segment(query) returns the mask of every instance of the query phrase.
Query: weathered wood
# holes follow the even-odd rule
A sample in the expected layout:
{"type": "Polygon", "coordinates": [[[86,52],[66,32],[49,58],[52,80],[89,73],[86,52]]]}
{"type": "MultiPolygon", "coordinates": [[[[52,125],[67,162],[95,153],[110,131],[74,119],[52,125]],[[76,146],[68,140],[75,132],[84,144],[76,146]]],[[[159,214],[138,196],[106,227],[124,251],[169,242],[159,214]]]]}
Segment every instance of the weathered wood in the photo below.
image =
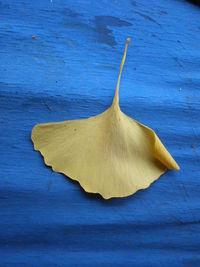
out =
{"type": "Polygon", "coordinates": [[[45,1],[3,0],[0,4],[0,190],[0,265],[5,267],[52,266],[160,266],[200,266],[200,126],[199,122],[200,106],[199,54],[200,32],[200,8],[186,1],[169,0],[165,1],[80,1],[45,1]],[[128,198],[105,201],[99,196],[85,193],[76,182],[70,180],[46,167],[40,154],[34,151],[30,138],[31,129],[37,123],[89,117],[105,110],[111,104],[126,37],[133,39],[128,49],[127,59],[122,76],[120,91],[120,105],[124,112],[154,129],[181,167],[181,172],[167,172],[147,190],[143,190],[128,198]]]}

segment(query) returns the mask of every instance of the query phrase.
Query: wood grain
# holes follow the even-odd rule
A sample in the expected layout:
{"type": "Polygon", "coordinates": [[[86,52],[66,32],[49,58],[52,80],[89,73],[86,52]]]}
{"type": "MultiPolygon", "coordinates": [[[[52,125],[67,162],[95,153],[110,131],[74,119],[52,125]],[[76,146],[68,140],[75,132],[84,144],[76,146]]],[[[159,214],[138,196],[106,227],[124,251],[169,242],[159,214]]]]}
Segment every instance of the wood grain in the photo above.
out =
{"type": "Polygon", "coordinates": [[[4,267],[103,266],[134,266],[141,267],[171,266],[175,267],[190,266],[200,267],[200,126],[199,122],[200,106],[199,46],[200,40],[200,7],[184,0],[151,1],[88,1],[70,1],[58,0],[46,1],[3,0],[0,4],[0,196],[0,266],[4,267]],[[125,41],[128,36],[132,39],[122,77],[120,91],[120,103],[122,110],[130,116],[153,128],[181,167],[181,172],[168,172],[146,190],[140,191],[131,197],[106,201],[98,195],[87,194],[75,183],[46,167],[39,153],[34,151],[30,138],[31,129],[37,123],[90,117],[104,111],[111,103],[114,92],[125,41]]]}

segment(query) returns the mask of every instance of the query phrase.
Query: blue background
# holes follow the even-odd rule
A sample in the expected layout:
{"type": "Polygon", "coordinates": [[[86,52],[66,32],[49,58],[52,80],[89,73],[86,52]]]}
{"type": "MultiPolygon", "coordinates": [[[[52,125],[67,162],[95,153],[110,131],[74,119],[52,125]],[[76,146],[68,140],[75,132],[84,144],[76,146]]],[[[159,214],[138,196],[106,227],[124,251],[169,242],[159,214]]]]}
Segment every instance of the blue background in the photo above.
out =
{"type": "Polygon", "coordinates": [[[120,0],[87,1],[81,0],[72,1],[56,0],[48,1],[2,0],[0,4],[0,266],[5,267],[102,266],[134,266],[139,267],[174,266],[200,266],[200,91],[200,77],[199,73],[200,59],[200,8],[187,1],[177,0],[148,1],[120,0]],[[39,153],[34,151],[30,136],[32,128],[37,123],[84,118],[103,112],[112,102],[125,42],[127,37],[131,38],[121,82],[120,93],[120,104],[123,112],[154,129],[180,166],[181,172],[169,171],[146,190],[141,190],[131,197],[105,201],[98,195],[85,193],[79,185],[61,174],[55,173],[45,166],[39,153]]]}

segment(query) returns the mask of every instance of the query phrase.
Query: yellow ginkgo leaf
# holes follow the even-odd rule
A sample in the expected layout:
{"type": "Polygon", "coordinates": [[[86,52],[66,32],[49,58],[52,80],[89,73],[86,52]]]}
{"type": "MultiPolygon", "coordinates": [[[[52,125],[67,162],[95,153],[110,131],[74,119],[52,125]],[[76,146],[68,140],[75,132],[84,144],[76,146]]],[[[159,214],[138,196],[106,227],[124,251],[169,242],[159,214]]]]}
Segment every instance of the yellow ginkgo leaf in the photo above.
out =
{"type": "Polygon", "coordinates": [[[33,128],[31,137],[34,144],[35,150],[39,150],[44,158],[46,165],[51,166],[54,171],[62,173],[74,180],[78,181],[85,191],[100,194],[106,199],[114,197],[124,197],[135,193],[137,190],[146,188],[162,174],[168,169],[173,169],[178,170],[180,168],[161,142],[153,130],[143,125],[124,114],[120,109],[119,104],[119,86],[121,74],[126,55],[129,39],[127,39],[124,55],[121,64],[115,95],[111,107],[99,115],[87,119],[41,124],[37,125],[33,128]]]}

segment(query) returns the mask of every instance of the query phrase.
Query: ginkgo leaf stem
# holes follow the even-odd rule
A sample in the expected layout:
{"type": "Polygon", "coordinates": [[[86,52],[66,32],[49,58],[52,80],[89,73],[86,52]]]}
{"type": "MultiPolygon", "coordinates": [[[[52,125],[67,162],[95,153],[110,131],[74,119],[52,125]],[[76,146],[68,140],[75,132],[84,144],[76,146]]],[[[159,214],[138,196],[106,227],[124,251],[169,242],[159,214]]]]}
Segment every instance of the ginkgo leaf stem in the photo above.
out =
{"type": "Polygon", "coordinates": [[[115,93],[113,100],[112,106],[117,107],[119,106],[119,88],[121,76],[122,70],[125,62],[127,50],[128,45],[130,41],[130,37],[129,39],[128,37],[126,43],[123,57],[121,62],[119,74],[115,93]]]}

